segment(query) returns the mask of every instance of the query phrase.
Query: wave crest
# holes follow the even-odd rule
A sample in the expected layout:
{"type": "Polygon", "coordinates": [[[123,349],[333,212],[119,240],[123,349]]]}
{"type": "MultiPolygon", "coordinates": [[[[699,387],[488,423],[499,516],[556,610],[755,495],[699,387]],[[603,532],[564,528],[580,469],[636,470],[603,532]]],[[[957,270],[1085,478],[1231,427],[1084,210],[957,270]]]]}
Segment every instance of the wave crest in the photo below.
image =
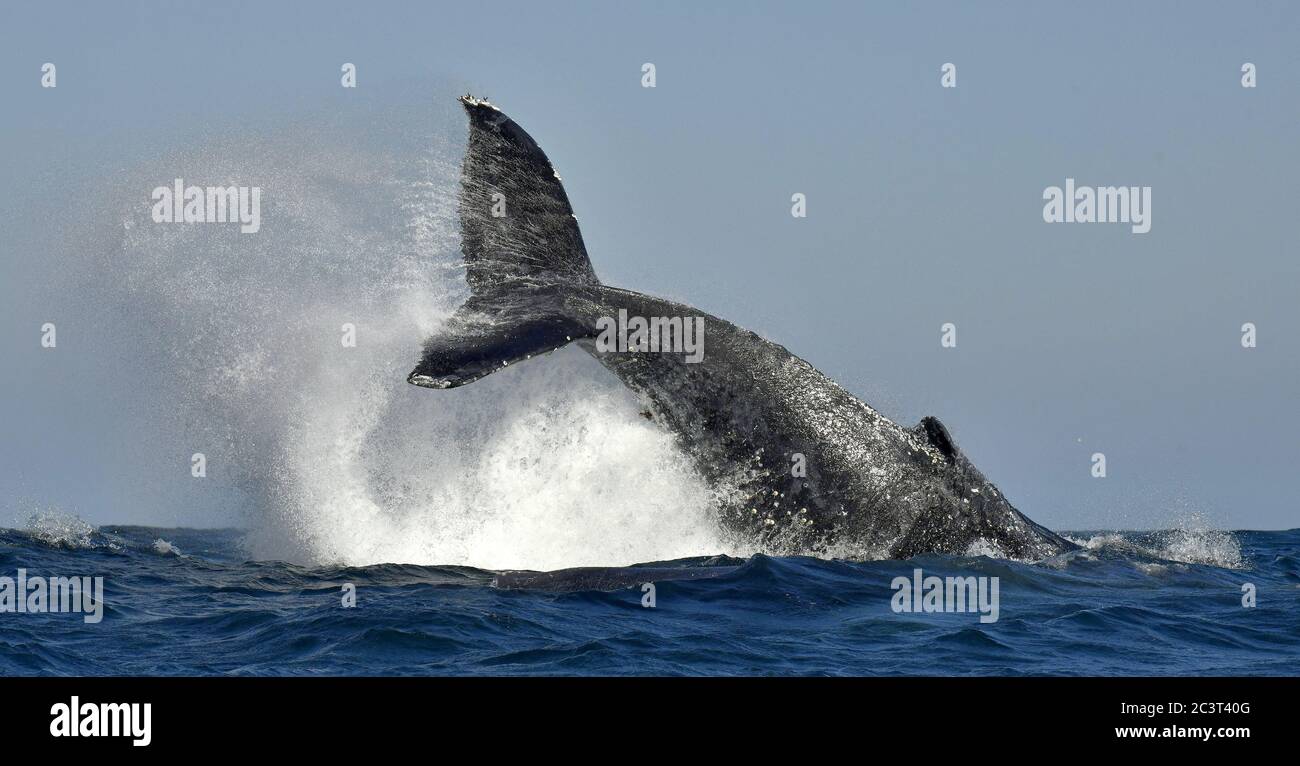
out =
{"type": "Polygon", "coordinates": [[[1149,558],[1191,564],[1203,564],[1229,569],[1245,569],[1240,543],[1232,532],[1210,529],[1198,520],[1177,528],[1152,532],[1104,532],[1085,537],[1066,537],[1089,552],[1105,552],[1131,558],[1149,558]]]}

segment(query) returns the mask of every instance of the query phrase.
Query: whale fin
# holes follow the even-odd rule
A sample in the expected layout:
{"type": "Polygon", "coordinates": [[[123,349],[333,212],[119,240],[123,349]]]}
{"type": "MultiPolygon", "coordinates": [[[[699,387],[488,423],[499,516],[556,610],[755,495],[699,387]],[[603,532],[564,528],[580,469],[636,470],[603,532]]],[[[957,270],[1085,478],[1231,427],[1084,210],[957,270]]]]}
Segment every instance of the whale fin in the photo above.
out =
{"type": "Polygon", "coordinates": [[[936,418],[932,416],[926,416],[914,427],[913,432],[937,450],[950,462],[956,462],[960,457],[964,459],[945,426],[936,418]]]}
{"type": "Polygon", "coordinates": [[[451,316],[441,331],[426,342],[421,361],[408,377],[408,382],[428,388],[452,388],[473,382],[512,363],[556,350],[589,332],[572,320],[559,313],[532,313],[521,319],[504,322],[470,308],[463,308],[451,316]]]}
{"type": "Polygon", "coordinates": [[[473,293],[496,290],[506,283],[562,282],[569,284],[597,284],[578,225],[561,181],[544,152],[527,132],[490,103],[467,96],[460,98],[469,116],[469,138],[462,169],[459,209],[461,221],[462,247],[469,286],[473,293]]]}
{"type": "Polygon", "coordinates": [[[556,350],[570,342],[593,333],[593,329],[585,327],[566,313],[556,290],[534,289],[501,289],[475,294],[449,318],[440,330],[426,341],[420,362],[407,378],[409,383],[431,388],[452,388],[475,381],[512,363],[556,350]]]}
{"type": "Polygon", "coordinates": [[[529,134],[489,102],[468,96],[460,99],[469,117],[469,138],[462,169],[459,199],[463,261],[471,297],[424,346],[423,356],[407,381],[424,387],[449,388],[473,382],[514,362],[554,350],[593,331],[574,320],[565,310],[563,296],[575,287],[599,285],[562,183],[545,154],[529,134]]]}

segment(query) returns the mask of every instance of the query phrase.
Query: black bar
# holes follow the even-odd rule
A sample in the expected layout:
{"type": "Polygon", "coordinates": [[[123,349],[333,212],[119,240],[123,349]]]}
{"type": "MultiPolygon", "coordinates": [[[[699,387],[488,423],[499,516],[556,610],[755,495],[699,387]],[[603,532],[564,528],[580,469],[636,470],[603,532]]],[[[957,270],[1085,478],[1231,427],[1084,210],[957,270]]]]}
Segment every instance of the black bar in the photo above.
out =
{"type": "Polygon", "coordinates": [[[763,752],[769,741],[816,737],[826,746],[851,742],[865,754],[868,744],[921,746],[926,753],[943,750],[997,753],[1012,745],[1066,749],[1104,745],[1121,750],[1143,747],[1231,748],[1287,744],[1294,734],[1294,701],[1300,686],[1294,678],[327,678],[159,678],[0,678],[0,715],[7,744],[31,744],[50,754],[71,750],[158,751],[208,755],[225,751],[246,755],[261,742],[293,742],[294,754],[317,749],[328,753],[350,741],[428,747],[431,737],[472,747],[490,747],[497,755],[515,746],[528,751],[558,738],[624,736],[629,744],[659,738],[678,742],[725,739],[721,753],[763,752]],[[69,705],[74,695],[79,703],[149,703],[149,745],[135,746],[131,737],[51,736],[57,704],[69,705]],[[1213,729],[1209,740],[1179,729],[1213,729]]]}

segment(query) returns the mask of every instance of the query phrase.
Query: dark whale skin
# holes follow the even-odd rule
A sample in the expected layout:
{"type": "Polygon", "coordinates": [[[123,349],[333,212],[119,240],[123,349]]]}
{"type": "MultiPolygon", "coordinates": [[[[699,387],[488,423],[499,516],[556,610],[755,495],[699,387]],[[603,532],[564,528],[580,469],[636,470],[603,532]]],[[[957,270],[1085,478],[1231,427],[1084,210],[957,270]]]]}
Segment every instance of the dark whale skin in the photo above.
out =
{"type": "Polygon", "coordinates": [[[1077,547],[1021,514],[963,454],[939,420],[927,417],[911,430],[892,422],[780,345],[693,307],[601,284],[594,274],[561,181],[532,137],[490,103],[464,97],[471,126],[460,195],[462,246],[472,297],[425,346],[423,358],[407,380],[432,389],[464,385],[502,368],[575,342],[644,399],[648,416],[669,429],[716,491],[719,523],[724,529],[771,552],[867,558],[906,558],[929,553],[960,555],[982,553],[1023,560],[1039,560],[1077,547]],[[704,359],[690,364],[682,353],[601,351],[595,341],[598,319],[617,316],[622,309],[631,317],[703,317],[704,359]],[[502,217],[488,213],[503,198],[509,212],[502,217]]]}

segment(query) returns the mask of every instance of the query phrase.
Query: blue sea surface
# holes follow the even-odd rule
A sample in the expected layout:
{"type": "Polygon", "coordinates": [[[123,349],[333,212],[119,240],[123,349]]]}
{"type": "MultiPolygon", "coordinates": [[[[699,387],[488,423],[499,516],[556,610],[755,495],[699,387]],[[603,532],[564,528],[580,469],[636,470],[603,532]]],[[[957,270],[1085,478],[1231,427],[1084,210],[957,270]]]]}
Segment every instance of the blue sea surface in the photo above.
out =
{"type": "Polygon", "coordinates": [[[308,567],[279,562],[246,560],[239,530],[203,530],[110,526],[76,532],[0,530],[0,577],[103,576],[103,621],[88,625],[81,614],[0,612],[0,673],[7,675],[385,675],[702,675],[1054,675],[1300,675],[1300,531],[1190,534],[1182,532],[1074,534],[1084,549],[1034,565],[978,556],[854,562],[799,557],[703,558],[611,569],[566,570],[554,573],[501,573],[457,566],[308,567]],[[999,577],[998,621],[981,624],[978,613],[899,613],[892,608],[894,577],[911,578],[918,567],[926,576],[999,577]],[[342,606],[346,583],[355,585],[356,607],[342,606]],[[1244,584],[1252,584],[1257,606],[1243,607],[1244,584]],[[654,608],[643,606],[647,581],[654,584],[654,608]]]}

